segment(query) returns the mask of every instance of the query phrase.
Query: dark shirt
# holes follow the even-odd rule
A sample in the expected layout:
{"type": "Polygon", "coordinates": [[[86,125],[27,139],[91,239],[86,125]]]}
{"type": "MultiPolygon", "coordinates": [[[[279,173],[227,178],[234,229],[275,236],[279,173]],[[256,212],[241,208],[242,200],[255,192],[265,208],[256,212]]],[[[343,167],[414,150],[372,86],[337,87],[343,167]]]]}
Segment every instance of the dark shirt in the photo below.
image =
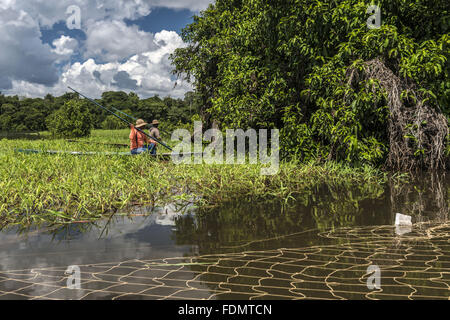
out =
{"type": "Polygon", "coordinates": [[[150,136],[155,138],[159,140],[161,139],[160,136],[160,132],[158,128],[154,127],[150,129],[150,136]]]}

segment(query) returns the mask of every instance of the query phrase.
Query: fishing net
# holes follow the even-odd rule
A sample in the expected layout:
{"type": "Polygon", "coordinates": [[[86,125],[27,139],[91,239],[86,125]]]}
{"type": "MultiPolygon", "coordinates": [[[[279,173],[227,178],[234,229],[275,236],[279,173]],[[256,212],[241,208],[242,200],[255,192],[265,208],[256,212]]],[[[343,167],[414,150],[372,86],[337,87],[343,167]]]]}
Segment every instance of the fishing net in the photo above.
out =
{"type": "MultiPolygon", "coordinates": [[[[288,247],[269,250],[251,250],[259,243],[253,242],[237,244],[233,247],[223,249],[229,253],[185,257],[145,260],[131,260],[118,262],[80,265],[81,277],[80,289],[67,289],[67,266],[5,271],[0,271],[0,299],[218,299],[434,299],[450,299],[450,224],[421,223],[414,225],[412,230],[396,229],[390,226],[350,228],[342,228],[318,234],[323,244],[308,247],[292,248],[288,247]],[[368,266],[377,266],[381,273],[381,288],[368,289],[368,266]]],[[[292,243],[304,233],[285,235],[292,243]]],[[[256,242],[271,242],[273,238],[256,242]]]]}

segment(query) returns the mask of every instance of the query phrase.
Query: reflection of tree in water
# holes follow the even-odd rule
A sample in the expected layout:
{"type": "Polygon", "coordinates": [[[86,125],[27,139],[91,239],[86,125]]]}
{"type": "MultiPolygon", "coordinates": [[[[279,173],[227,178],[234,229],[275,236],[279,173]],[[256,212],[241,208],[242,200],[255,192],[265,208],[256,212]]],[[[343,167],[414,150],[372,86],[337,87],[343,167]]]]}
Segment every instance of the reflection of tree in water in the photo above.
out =
{"type": "MultiPolygon", "coordinates": [[[[85,298],[114,298],[128,297],[165,298],[181,297],[188,298],[323,298],[327,299],[396,298],[404,299],[425,298],[448,298],[450,263],[448,259],[450,226],[442,221],[448,217],[448,180],[443,176],[431,176],[429,180],[421,179],[397,188],[391,184],[384,190],[370,186],[339,189],[324,187],[298,199],[299,203],[289,208],[274,204],[254,205],[241,204],[209,210],[200,210],[195,214],[177,218],[174,236],[177,244],[194,244],[199,248],[198,253],[183,257],[148,260],[135,260],[82,266],[93,288],[86,288],[85,298]],[[394,212],[414,215],[414,229],[404,235],[397,235],[392,225],[394,212]],[[366,284],[368,265],[378,265],[382,273],[382,290],[368,290],[366,284]],[[420,222],[433,218],[433,223],[420,222]]],[[[36,272],[47,279],[53,276],[51,290],[64,290],[58,285],[64,278],[64,269],[45,269],[19,274],[5,271],[2,276],[21,285],[25,282],[30,288],[20,293],[27,297],[35,297],[36,287],[42,286],[36,277],[36,272]]],[[[56,235],[66,236],[88,231],[90,225],[82,224],[59,230],[56,235]]],[[[10,293],[4,288],[5,295],[10,293]]]]}
{"type": "Polygon", "coordinates": [[[318,194],[311,197],[311,201],[308,205],[318,230],[323,231],[340,227],[348,227],[353,226],[359,222],[358,224],[376,224],[380,223],[384,216],[380,215],[380,211],[385,205],[385,197],[383,188],[376,184],[368,185],[356,186],[345,188],[336,188],[326,187],[318,194]]]}
{"type": "MultiPolygon", "coordinates": [[[[418,223],[425,214],[428,218],[443,220],[448,216],[447,192],[450,185],[444,176],[433,175],[427,180],[422,178],[396,188],[393,180],[385,189],[375,185],[364,185],[338,189],[325,186],[300,198],[295,206],[289,208],[273,205],[260,206],[241,204],[237,207],[229,207],[200,212],[195,222],[184,219],[177,221],[177,242],[182,243],[190,243],[196,239],[200,254],[225,252],[223,248],[232,243],[251,243],[256,240],[269,239],[258,243],[257,247],[245,246],[238,246],[236,251],[254,250],[262,255],[270,250],[286,250],[286,239],[282,239],[282,235],[294,234],[315,227],[315,232],[308,233],[306,238],[293,237],[294,247],[287,247],[300,252],[320,252],[320,254],[298,255],[298,271],[313,270],[312,276],[331,282],[336,279],[333,285],[310,283],[311,288],[322,287],[326,289],[334,286],[348,292],[340,294],[348,298],[362,298],[361,291],[366,291],[364,274],[368,264],[373,263],[379,265],[383,271],[385,290],[379,297],[408,297],[411,293],[411,286],[426,296],[440,296],[443,284],[435,280],[432,276],[440,277],[439,270],[445,270],[446,266],[441,263],[433,250],[441,246],[439,240],[428,240],[427,225],[421,226],[418,234],[409,233],[405,239],[396,235],[392,225],[394,212],[415,215],[418,223]],[[343,285],[340,276],[353,282],[351,290],[343,285]],[[319,238],[316,234],[329,232],[329,236],[319,238]],[[360,228],[361,226],[383,226],[377,231],[377,227],[360,228]],[[335,276],[326,277],[327,273],[332,274],[335,267],[335,276]],[[421,273],[432,265],[434,269],[421,273]],[[333,237],[334,229],[339,237],[333,237]],[[314,267],[322,263],[324,267],[314,267]]],[[[264,264],[255,260],[249,260],[244,256],[240,259],[221,262],[222,268],[212,268],[200,278],[213,290],[219,290],[218,283],[233,281],[220,274],[226,269],[232,276],[236,270],[226,268],[239,266],[239,275],[234,279],[243,285],[243,290],[263,275],[268,278],[274,277],[285,278],[284,259],[280,260],[279,270],[272,266],[270,272],[263,272],[264,264]]],[[[190,266],[191,270],[201,272],[202,266],[190,266]]],[[[235,284],[229,287],[239,291],[239,285],[235,284]]],[[[295,266],[288,266],[289,272],[294,272],[295,266]]],[[[227,288],[227,284],[221,283],[220,289],[227,288]]],[[[240,294],[229,292],[233,298],[240,294]]],[[[442,250],[448,250],[443,245],[442,250]]],[[[272,257],[276,260],[273,252],[272,257]]]]}
{"type": "Polygon", "coordinates": [[[431,220],[443,222],[448,219],[449,208],[448,197],[450,185],[450,179],[443,173],[425,173],[415,177],[411,183],[406,183],[402,185],[396,185],[390,182],[390,196],[392,220],[393,221],[396,213],[400,213],[410,215],[414,217],[414,222],[422,222],[431,220]]]}
{"type": "Polygon", "coordinates": [[[207,210],[199,210],[195,217],[185,217],[176,220],[176,226],[175,237],[178,245],[191,244],[195,244],[199,246],[199,253],[206,253],[216,252],[225,246],[237,244],[247,241],[251,241],[269,237],[276,237],[282,234],[293,232],[303,228],[303,215],[291,210],[287,210],[276,204],[266,204],[262,206],[251,204],[240,203],[224,207],[207,210]]]}
{"type": "MultiPolygon", "coordinates": [[[[258,249],[268,249],[283,245],[283,243],[273,238],[308,230],[324,231],[332,228],[354,226],[358,221],[362,223],[369,221],[378,222],[380,218],[385,218],[377,212],[385,205],[384,190],[378,185],[346,187],[344,188],[335,188],[328,186],[323,186],[313,192],[308,192],[299,197],[294,205],[284,206],[278,203],[269,203],[259,204],[238,202],[223,207],[211,209],[199,209],[195,217],[190,217],[176,220],[177,228],[175,236],[178,245],[191,244],[198,245],[200,254],[219,252],[222,248],[258,240],[272,239],[269,244],[261,240],[258,244],[258,249]]],[[[312,245],[317,242],[317,237],[304,237],[304,244],[312,245]]]]}

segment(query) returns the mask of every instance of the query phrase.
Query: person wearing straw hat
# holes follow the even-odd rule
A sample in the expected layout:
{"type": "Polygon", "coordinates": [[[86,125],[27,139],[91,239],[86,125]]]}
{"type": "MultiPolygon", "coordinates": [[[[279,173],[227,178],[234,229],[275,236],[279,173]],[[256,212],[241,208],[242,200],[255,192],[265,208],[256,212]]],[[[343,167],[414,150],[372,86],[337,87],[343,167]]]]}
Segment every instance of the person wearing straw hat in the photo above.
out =
{"type": "MultiPolygon", "coordinates": [[[[155,138],[156,139],[161,140],[160,133],[160,132],[158,128],[159,122],[158,120],[153,120],[151,124],[152,124],[152,128],[150,130],[150,136],[155,138]]],[[[149,149],[151,154],[156,154],[157,143],[155,140],[151,139],[150,138],[150,142],[149,149]]]]}
{"type": "Polygon", "coordinates": [[[136,125],[131,125],[131,130],[129,138],[130,140],[130,144],[131,154],[135,155],[136,154],[140,154],[144,152],[148,151],[149,138],[143,133],[135,129],[137,128],[142,130],[147,124],[144,120],[140,119],[136,120],[136,125]]]}

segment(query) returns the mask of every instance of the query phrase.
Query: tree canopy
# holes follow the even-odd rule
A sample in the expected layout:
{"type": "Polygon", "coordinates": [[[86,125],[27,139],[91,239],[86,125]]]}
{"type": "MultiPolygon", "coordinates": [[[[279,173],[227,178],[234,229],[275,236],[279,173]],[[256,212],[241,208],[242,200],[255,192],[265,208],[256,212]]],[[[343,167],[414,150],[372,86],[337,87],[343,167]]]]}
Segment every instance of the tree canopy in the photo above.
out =
{"type": "Polygon", "coordinates": [[[178,48],[172,56],[176,74],[192,82],[201,101],[203,115],[218,120],[224,128],[281,128],[282,154],[305,159],[334,159],[355,163],[388,164],[392,167],[404,168],[419,167],[442,167],[445,144],[448,139],[448,119],[450,112],[449,52],[450,48],[448,0],[381,0],[376,3],[381,10],[381,27],[372,29],[367,26],[371,2],[356,0],[333,1],[299,0],[266,1],[262,0],[218,0],[198,16],[183,30],[182,39],[189,44],[185,48],[178,48]]]}
{"type": "Polygon", "coordinates": [[[93,125],[93,118],[87,105],[86,101],[76,100],[71,100],[67,102],[59,109],[47,118],[47,125],[51,133],[56,136],[61,136],[67,138],[75,138],[89,136],[93,125]]]}
{"type": "MultiPolygon", "coordinates": [[[[185,99],[177,99],[169,97],[161,98],[156,96],[145,99],[141,99],[133,92],[128,93],[121,91],[109,91],[103,93],[101,99],[96,99],[97,102],[113,111],[115,108],[127,114],[136,118],[141,118],[151,122],[154,119],[158,119],[163,122],[165,126],[174,125],[178,123],[188,123],[193,115],[199,113],[199,104],[196,93],[190,92],[187,93],[185,99]]],[[[20,98],[17,96],[5,96],[0,93],[0,131],[18,132],[41,131],[49,130],[47,118],[51,117],[56,112],[61,109],[64,105],[70,101],[80,99],[77,93],[67,93],[59,97],[55,97],[49,94],[42,98],[20,98]]],[[[86,105],[93,122],[93,128],[100,129],[117,129],[124,128],[123,122],[119,120],[106,111],[90,103],[86,105]]]]}

